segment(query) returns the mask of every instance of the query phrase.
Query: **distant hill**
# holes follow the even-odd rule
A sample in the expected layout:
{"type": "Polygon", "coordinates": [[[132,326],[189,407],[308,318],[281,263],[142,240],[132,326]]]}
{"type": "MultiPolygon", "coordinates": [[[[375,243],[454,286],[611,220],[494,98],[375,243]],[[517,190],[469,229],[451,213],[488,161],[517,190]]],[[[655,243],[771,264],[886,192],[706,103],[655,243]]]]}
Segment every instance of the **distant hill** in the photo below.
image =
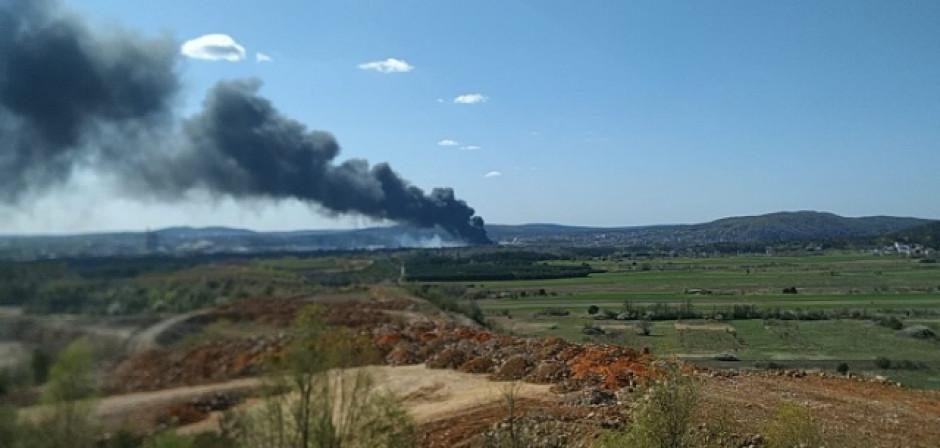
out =
{"type": "Polygon", "coordinates": [[[880,235],[899,231],[930,223],[928,219],[879,216],[855,218],[842,217],[831,213],[808,211],[782,212],[754,216],[725,218],[707,223],[686,225],[667,225],[609,228],[569,227],[555,225],[537,224],[513,226],[491,225],[487,226],[490,237],[498,241],[537,244],[542,244],[605,245],[636,246],[649,245],[682,245],[727,242],[740,242],[744,243],[837,238],[872,235],[880,235]]]}
{"type": "Polygon", "coordinates": [[[712,233],[718,237],[744,242],[793,240],[871,235],[894,232],[931,222],[924,219],[880,216],[853,218],[842,217],[831,213],[804,211],[797,212],[781,212],[756,216],[726,218],[697,226],[702,230],[712,233]]]}
{"type": "Polygon", "coordinates": [[[925,245],[929,247],[938,248],[940,245],[940,221],[932,221],[926,224],[906,229],[888,234],[885,239],[891,241],[900,241],[908,243],[917,243],[925,245]]]}
{"type": "MultiPolygon", "coordinates": [[[[753,243],[801,240],[826,240],[855,238],[858,242],[894,240],[940,243],[940,222],[923,219],[880,216],[875,217],[847,218],[830,213],[801,211],[774,213],[756,216],[726,218],[707,223],[698,224],[603,228],[549,224],[503,225],[487,225],[489,237],[501,244],[520,245],[549,245],[579,247],[625,247],[662,246],[679,248],[712,243],[753,243]]],[[[130,232],[66,235],[0,236],[0,258],[17,259],[158,254],[290,252],[415,247],[431,247],[454,246],[463,244],[439,229],[418,229],[402,226],[393,226],[351,230],[316,230],[285,232],[262,232],[222,227],[195,228],[189,227],[176,227],[146,232],[130,232]]]]}

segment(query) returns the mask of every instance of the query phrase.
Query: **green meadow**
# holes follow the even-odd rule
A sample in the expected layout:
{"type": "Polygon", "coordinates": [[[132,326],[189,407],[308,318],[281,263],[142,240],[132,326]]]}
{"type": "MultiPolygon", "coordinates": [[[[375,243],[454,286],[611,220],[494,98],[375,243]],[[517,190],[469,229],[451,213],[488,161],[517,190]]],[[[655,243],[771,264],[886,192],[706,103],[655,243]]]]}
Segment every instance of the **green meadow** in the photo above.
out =
{"type": "Polygon", "coordinates": [[[556,336],[577,341],[615,342],[637,347],[647,347],[660,356],[676,357],[712,366],[743,368],[804,368],[834,371],[843,363],[850,373],[869,376],[882,375],[915,387],[940,388],[940,341],[935,337],[916,338],[903,330],[919,325],[940,335],[940,264],[915,259],[864,254],[827,254],[808,256],[749,256],[745,257],[555,260],[547,264],[576,265],[587,263],[601,271],[582,278],[513,281],[453,282],[440,285],[464,291],[463,297],[476,303],[497,327],[524,336],[556,336]],[[662,318],[687,309],[701,318],[662,318]],[[747,318],[734,318],[734,309],[749,311],[747,318]],[[631,309],[638,318],[631,319],[619,314],[631,309]],[[649,334],[640,334],[642,325],[648,326],[649,334]],[[591,306],[598,308],[595,314],[588,313],[591,306]]]}

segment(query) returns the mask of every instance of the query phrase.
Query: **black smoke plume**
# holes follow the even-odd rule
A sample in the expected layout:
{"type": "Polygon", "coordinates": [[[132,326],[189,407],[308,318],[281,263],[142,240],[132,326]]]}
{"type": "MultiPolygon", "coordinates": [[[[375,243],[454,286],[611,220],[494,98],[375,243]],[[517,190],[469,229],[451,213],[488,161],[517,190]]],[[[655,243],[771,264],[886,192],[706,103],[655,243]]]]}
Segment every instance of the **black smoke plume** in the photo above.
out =
{"type": "Polygon", "coordinates": [[[0,0],[0,202],[18,204],[26,193],[39,192],[68,181],[73,170],[83,167],[115,177],[140,198],[180,199],[195,189],[236,198],[282,199],[291,198],[314,202],[336,214],[352,213],[424,227],[439,227],[471,244],[489,244],[482,219],[449,188],[437,188],[427,194],[400,177],[385,162],[374,165],[359,159],[335,162],[340,146],[329,133],[310,130],[303,124],[280,114],[269,101],[258,95],[259,80],[220,81],[207,95],[202,112],[181,122],[172,114],[180,84],[176,66],[179,58],[174,40],[146,38],[125,30],[98,31],[89,29],[77,15],[66,12],[56,0],[0,0]]]}

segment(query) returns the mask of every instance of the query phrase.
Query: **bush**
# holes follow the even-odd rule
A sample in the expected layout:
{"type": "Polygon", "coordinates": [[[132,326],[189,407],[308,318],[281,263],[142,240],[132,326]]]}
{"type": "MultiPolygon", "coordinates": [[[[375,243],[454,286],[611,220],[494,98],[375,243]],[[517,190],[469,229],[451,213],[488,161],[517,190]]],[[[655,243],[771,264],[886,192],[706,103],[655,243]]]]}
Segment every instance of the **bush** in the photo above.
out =
{"type": "Polygon", "coordinates": [[[49,369],[49,380],[41,397],[43,404],[48,405],[30,422],[18,426],[15,447],[44,448],[57,448],[66,446],[76,448],[92,448],[96,446],[101,434],[99,429],[91,418],[94,405],[88,399],[95,395],[95,379],[91,366],[91,356],[90,347],[86,339],[82,338],[73,342],[63,350],[49,369]]]}
{"type": "Polygon", "coordinates": [[[30,366],[32,373],[32,377],[34,384],[39,385],[44,384],[48,379],[49,371],[52,361],[52,357],[46,352],[40,349],[34,349],[31,357],[30,366]]]}
{"type": "Polygon", "coordinates": [[[600,445],[605,448],[633,447],[640,448],[676,448],[696,446],[694,426],[692,424],[692,418],[701,394],[699,385],[693,377],[682,375],[675,366],[668,366],[664,378],[651,386],[647,392],[647,398],[635,413],[633,424],[624,432],[609,434],[600,445]]]}
{"type": "Polygon", "coordinates": [[[297,318],[291,328],[292,338],[283,358],[276,359],[268,383],[270,393],[259,408],[230,414],[223,421],[224,433],[234,439],[236,447],[291,448],[335,447],[404,447],[412,445],[413,425],[393,395],[378,390],[369,375],[362,371],[343,371],[369,358],[367,341],[343,328],[327,328],[323,322],[318,307],[307,307],[297,318]]]}
{"type": "Polygon", "coordinates": [[[839,374],[845,375],[849,372],[849,367],[847,363],[843,362],[838,365],[836,369],[839,374]]]}
{"type": "Polygon", "coordinates": [[[890,369],[891,365],[891,360],[885,357],[881,356],[880,356],[876,358],[875,358],[874,362],[876,367],[880,369],[890,369]]]}
{"type": "Polygon", "coordinates": [[[17,413],[16,409],[10,404],[0,401],[0,447],[13,447],[16,439],[17,427],[16,425],[17,413]]]}
{"type": "Polygon", "coordinates": [[[150,437],[144,441],[142,448],[196,448],[195,440],[193,436],[180,435],[171,430],[167,430],[156,434],[150,437]]]}
{"type": "Polygon", "coordinates": [[[807,407],[789,402],[783,402],[777,409],[772,419],[763,426],[761,432],[766,438],[768,448],[787,448],[800,446],[813,447],[823,446],[823,439],[821,431],[814,421],[811,410],[807,407]]]}
{"type": "Polygon", "coordinates": [[[558,317],[563,316],[567,316],[571,313],[569,311],[562,308],[552,307],[548,307],[550,308],[545,308],[535,314],[536,317],[541,316],[554,316],[558,317]]]}
{"type": "Polygon", "coordinates": [[[894,364],[897,369],[908,370],[915,370],[926,369],[927,365],[921,362],[920,363],[909,360],[903,360],[894,364]]]}
{"type": "Polygon", "coordinates": [[[637,323],[637,325],[634,330],[636,334],[644,336],[649,336],[651,332],[652,326],[652,322],[648,319],[643,319],[637,323]]]}
{"type": "Polygon", "coordinates": [[[769,370],[780,370],[784,368],[783,366],[775,362],[771,361],[766,364],[766,369],[769,370]]]}
{"type": "Polygon", "coordinates": [[[588,307],[587,312],[590,315],[594,315],[598,313],[599,311],[599,307],[595,305],[592,305],[588,307]]]}
{"type": "Polygon", "coordinates": [[[894,316],[883,316],[876,319],[876,324],[895,330],[901,330],[904,326],[902,321],[898,318],[894,316]]]}
{"type": "Polygon", "coordinates": [[[7,369],[0,369],[0,399],[6,396],[6,395],[12,387],[13,382],[11,372],[7,369]]]}
{"type": "Polygon", "coordinates": [[[583,334],[592,336],[605,334],[605,331],[603,329],[592,323],[585,323],[582,329],[583,334]]]}

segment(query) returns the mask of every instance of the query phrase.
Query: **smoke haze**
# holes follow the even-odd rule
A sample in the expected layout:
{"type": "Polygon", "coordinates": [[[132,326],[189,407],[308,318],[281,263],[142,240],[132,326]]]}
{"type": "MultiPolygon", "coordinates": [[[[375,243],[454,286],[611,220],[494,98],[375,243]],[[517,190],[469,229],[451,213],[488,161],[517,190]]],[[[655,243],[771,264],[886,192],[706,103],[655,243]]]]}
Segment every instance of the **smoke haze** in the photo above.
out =
{"type": "Polygon", "coordinates": [[[253,200],[294,198],[315,203],[336,214],[356,214],[423,227],[437,226],[471,244],[489,244],[481,218],[449,188],[434,188],[429,194],[405,181],[385,163],[371,165],[361,158],[335,162],[341,148],[330,133],[310,130],[303,124],[281,114],[268,100],[258,95],[260,80],[221,81],[206,95],[201,112],[182,120],[172,114],[180,87],[177,43],[168,38],[145,38],[128,30],[93,31],[54,0],[0,0],[0,201],[16,206],[29,193],[40,193],[68,181],[75,170],[88,169],[117,178],[129,193],[142,200],[178,201],[192,191],[208,191],[214,195],[253,200]]]}

